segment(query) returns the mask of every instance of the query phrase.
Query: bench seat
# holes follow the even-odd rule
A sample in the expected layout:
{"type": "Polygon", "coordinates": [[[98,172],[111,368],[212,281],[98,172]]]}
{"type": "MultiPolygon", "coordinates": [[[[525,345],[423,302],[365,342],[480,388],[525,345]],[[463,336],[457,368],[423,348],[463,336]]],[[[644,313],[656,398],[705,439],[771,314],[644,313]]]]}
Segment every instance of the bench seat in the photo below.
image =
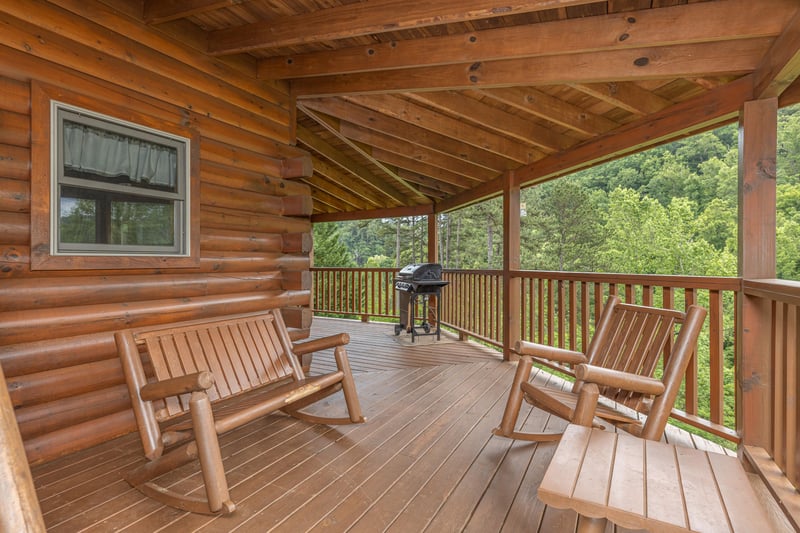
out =
{"type": "Polygon", "coordinates": [[[236,508],[230,497],[218,440],[219,435],[278,410],[309,422],[339,424],[364,422],[345,348],[350,339],[345,333],[302,343],[292,343],[279,310],[270,310],[265,312],[159,326],[155,328],[119,331],[115,336],[120,357],[147,462],[128,473],[125,480],[144,493],[168,505],[193,512],[212,514],[233,512],[236,508]],[[159,485],[153,479],[195,459],[199,459],[206,492],[205,498],[179,494],[159,485]],[[306,376],[300,364],[299,355],[333,348],[338,370],[318,376],[306,376]],[[342,417],[322,417],[303,412],[303,408],[339,390],[343,391],[348,414],[342,417]]]}

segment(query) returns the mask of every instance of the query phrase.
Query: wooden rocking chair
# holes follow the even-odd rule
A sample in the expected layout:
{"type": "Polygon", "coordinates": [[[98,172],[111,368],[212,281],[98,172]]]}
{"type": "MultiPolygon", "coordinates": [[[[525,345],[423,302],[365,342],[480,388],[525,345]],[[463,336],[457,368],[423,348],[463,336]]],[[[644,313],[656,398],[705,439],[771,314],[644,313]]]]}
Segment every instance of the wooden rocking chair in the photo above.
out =
{"type": "Polygon", "coordinates": [[[706,313],[702,307],[691,305],[685,314],[678,311],[621,303],[617,296],[610,296],[585,354],[573,351],[519,340],[514,347],[520,358],[500,426],[493,431],[495,435],[530,441],[558,441],[562,433],[528,433],[515,430],[523,399],[535,406],[569,421],[575,420],[578,395],[584,383],[602,379],[599,389],[600,394],[622,408],[604,404],[597,405],[595,416],[638,436],[653,437],[641,435],[642,422],[631,414],[631,409],[648,415],[648,434],[661,437],[678,393],[683,376],[694,352],[706,313]],[[563,364],[579,365],[572,390],[568,391],[542,386],[529,382],[534,358],[545,359],[563,364]],[[663,352],[665,364],[661,379],[652,378],[663,352]],[[675,336],[676,324],[681,324],[679,333],[675,336]]]}

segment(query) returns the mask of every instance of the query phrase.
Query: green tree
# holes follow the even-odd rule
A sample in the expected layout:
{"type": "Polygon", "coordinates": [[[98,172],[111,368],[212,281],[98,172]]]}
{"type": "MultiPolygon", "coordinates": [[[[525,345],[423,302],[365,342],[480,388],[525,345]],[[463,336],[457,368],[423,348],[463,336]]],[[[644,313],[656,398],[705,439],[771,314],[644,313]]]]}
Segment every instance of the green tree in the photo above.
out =
{"type": "Polygon", "coordinates": [[[314,243],[314,265],[320,267],[350,267],[355,266],[352,256],[345,245],[340,240],[339,229],[336,223],[318,223],[313,225],[314,243]]]}

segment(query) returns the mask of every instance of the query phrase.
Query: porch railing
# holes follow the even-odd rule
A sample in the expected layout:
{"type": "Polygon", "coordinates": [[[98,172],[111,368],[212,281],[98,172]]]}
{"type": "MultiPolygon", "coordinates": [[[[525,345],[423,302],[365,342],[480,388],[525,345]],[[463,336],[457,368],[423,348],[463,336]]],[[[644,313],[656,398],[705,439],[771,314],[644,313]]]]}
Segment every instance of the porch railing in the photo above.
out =
{"type": "Polygon", "coordinates": [[[772,280],[744,280],[743,297],[753,300],[764,316],[760,317],[763,335],[759,335],[762,358],[760,362],[761,374],[757,376],[741,376],[743,389],[761,389],[758,408],[750,410],[756,420],[746,419],[740,423],[761,425],[759,433],[766,436],[762,446],[795,488],[800,486],[800,458],[797,453],[800,418],[798,407],[798,389],[800,378],[800,284],[792,281],[772,280]]]}
{"type": "MultiPolygon", "coordinates": [[[[733,362],[736,348],[735,318],[736,302],[743,282],[736,278],[633,275],[531,271],[516,271],[511,275],[519,279],[521,308],[520,325],[522,339],[583,351],[592,334],[596,318],[609,294],[619,295],[623,301],[683,310],[689,305],[697,303],[707,308],[709,312],[698,350],[685,376],[683,392],[672,415],[676,419],[734,442],[739,441],[735,429],[735,395],[733,362]]],[[[442,292],[442,323],[460,334],[499,347],[503,344],[503,291],[502,272],[498,270],[447,270],[444,277],[451,282],[442,292]]],[[[313,304],[315,312],[361,317],[398,318],[398,312],[393,284],[396,269],[359,269],[313,268],[314,290],[313,304]]],[[[570,368],[556,368],[570,375],[570,368]]]]}

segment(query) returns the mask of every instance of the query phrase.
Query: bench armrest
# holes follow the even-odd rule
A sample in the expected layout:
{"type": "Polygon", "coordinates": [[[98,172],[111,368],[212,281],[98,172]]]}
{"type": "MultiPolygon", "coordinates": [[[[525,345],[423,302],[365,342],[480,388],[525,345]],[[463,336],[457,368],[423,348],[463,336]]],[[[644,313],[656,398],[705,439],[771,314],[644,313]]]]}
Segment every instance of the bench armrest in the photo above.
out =
{"type": "Polygon", "coordinates": [[[139,394],[142,400],[149,401],[163,399],[170,396],[174,396],[197,391],[204,391],[214,385],[214,377],[210,372],[204,371],[195,373],[156,382],[148,383],[141,387],[139,394]]]}
{"type": "Polygon", "coordinates": [[[293,343],[292,348],[295,355],[300,356],[322,350],[348,344],[350,339],[348,333],[342,333],[300,343],[293,343]]]}
{"type": "Polygon", "coordinates": [[[526,341],[517,341],[514,348],[515,352],[520,355],[528,355],[543,359],[554,360],[562,363],[575,364],[585,363],[588,361],[584,354],[570,350],[545,345],[526,341]]]}
{"type": "Polygon", "coordinates": [[[575,370],[575,375],[577,379],[588,383],[594,383],[604,386],[609,386],[625,390],[643,394],[656,395],[660,395],[664,393],[665,389],[663,382],[657,379],[621,371],[604,368],[586,364],[579,364],[575,370]]]}

